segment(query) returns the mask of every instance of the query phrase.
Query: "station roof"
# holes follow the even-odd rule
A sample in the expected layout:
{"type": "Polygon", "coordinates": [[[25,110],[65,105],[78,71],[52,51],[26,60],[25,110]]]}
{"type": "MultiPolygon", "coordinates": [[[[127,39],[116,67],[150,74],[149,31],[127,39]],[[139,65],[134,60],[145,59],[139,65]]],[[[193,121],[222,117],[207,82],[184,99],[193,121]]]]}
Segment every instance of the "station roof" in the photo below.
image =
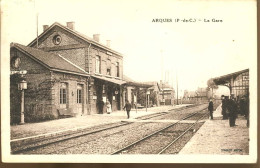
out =
{"type": "Polygon", "coordinates": [[[124,75],[123,77],[126,82],[126,85],[130,86],[134,86],[142,88],[149,88],[153,86],[153,84],[147,84],[143,82],[137,82],[133,80],[127,76],[124,75]]]}
{"type": "MultiPolygon", "coordinates": [[[[106,50],[118,55],[121,57],[123,57],[123,54],[120,53],[110,48],[105,45],[101,44],[103,43],[98,42],[91,38],[75,30],[69,28],[57,22],[54,23],[49,27],[41,34],[39,35],[38,39],[40,39],[52,29],[57,26],[79,38],[86,42],[91,43],[106,50]]],[[[34,46],[36,44],[37,40],[37,38],[36,38],[29,44],[27,45],[31,47],[34,46]]]]}
{"type": "Polygon", "coordinates": [[[213,78],[213,81],[216,83],[214,84],[220,85],[224,84],[229,83],[231,78],[235,77],[245,72],[249,72],[249,69],[246,69],[239,71],[225,75],[218,77],[213,78]]]}
{"type": "Polygon", "coordinates": [[[63,57],[57,54],[46,52],[36,48],[26,46],[16,43],[11,43],[11,48],[15,48],[29,56],[29,57],[45,67],[51,70],[56,71],[69,73],[81,75],[85,76],[89,76],[89,74],[85,71],[79,67],[75,65],[63,57]]]}
{"type": "Polygon", "coordinates": [[[108,82],[120,85],[127,83],[126,82],[120,79],[119,79],[112,77],[108,76],[110,77],[95,75],[93,75],[91,76],[97,79],[103,80],[108,82]]]}

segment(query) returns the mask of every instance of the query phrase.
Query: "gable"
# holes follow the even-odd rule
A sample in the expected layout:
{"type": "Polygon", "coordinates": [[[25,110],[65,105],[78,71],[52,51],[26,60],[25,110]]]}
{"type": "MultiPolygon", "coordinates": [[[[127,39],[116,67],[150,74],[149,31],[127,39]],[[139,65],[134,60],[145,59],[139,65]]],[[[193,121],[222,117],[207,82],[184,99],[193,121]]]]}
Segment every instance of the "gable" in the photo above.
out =
{"type": "MultiPolygon", "coordinates": [[[[122,57],[124,56],[120,53],[116,51],[111,49],[111,48],[104,45],[96,41],[95,40],[67,27],[62,25],[59,23],[56,22],[53,24],[42,33],[39,36],[38,43],[41,45],[52,33],[57,33],[61,32],[65,34],[66,34],[67,37],[70,37],[67,42],[69,42],[68,44],[73,46],[73,45],[81,45],[78,47],[82,47],[82,45],[87,46],[90,44],[99,48],[106,51],[106,52],[110,52],[114,54],[118,57],[122,57]],[[73,44],[73,40],[71,41],[69,40],[73,39],[77,41],[76,44],[75,43],[73,44]]],[[[34,39],[28,46],[32,47],[36,47],[37,43],[37,39],[34,39]]],[[[46,40],[46,44],[49,44],[45,47],[49,47],[47,46],[52,43],[50,43],[51,41],[53,44],[53,38],[51,38],[47,41],[46,40]]],[[[58,47],[54,45],[52,45],[53,47],[57,49],[58,47]]],[[[60,43],[58,46],[63,44],[60,43]]],[[[65,46],[67,45],[62,45],[65,46]]]]}
{"type": "MultiPolygon", "coordinates": [[[[65,30],[58,27],[59,26],[55,26],[52,28],[47,32],[43,36],[39,37],[38,42],[38,48],[54,48],[52,47],[58,48],[62,46],[76,45],[83,44],[84,42],[84,41],[80,39],[75,36],[74,36],[70,33],[65,31],[65,30]]],[[[37,43],[33,43],[32,46],[32,47],[36,47],[37,43]]]]}

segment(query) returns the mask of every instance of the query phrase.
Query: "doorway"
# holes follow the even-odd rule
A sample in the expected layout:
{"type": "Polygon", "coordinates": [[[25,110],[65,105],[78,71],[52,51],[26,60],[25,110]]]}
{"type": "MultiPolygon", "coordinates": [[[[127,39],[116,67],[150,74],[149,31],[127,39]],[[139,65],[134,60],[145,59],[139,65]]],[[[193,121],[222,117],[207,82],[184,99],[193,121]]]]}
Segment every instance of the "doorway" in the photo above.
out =
{"type": "Polygon", "coordinates": [[[83,94],[83,86],[79,84],[77,86],[77,114],[82,114],[83,112],[83,98],[82,100],[83,94]]]}

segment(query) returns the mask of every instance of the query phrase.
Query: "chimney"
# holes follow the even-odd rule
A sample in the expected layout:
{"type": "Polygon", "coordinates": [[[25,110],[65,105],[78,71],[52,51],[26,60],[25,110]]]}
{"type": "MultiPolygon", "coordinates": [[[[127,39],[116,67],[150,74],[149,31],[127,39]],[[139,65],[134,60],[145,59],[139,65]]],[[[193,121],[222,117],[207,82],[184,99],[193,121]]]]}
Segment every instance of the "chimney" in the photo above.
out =
{"type": "Polygon", "coordinates": [[[43,25],[43,31],[46,31],[49,27],[49,25],[43,25]]]}
{"type": "Polygon", "coordinates": [[[100,34],[95,34],[94,33],[93,38],[96,42],[100,42],[99,41],[100,34]]]}
{"type": "Polygon", "coordinates": [[[73,30],[75,30],[75,22],[67,22],[67,27],[73,30]]]}
{"type": "Polygon", "coordinates": [[[111,43],[111,40],[107,40],[107,47],[111,48],[110,47],[111,43]]]}

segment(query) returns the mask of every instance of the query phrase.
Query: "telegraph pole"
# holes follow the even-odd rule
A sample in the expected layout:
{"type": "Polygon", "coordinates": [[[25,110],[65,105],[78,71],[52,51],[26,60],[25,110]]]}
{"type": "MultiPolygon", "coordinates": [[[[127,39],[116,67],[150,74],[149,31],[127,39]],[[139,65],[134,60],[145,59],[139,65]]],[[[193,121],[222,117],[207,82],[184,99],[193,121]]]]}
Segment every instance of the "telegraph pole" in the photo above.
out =
{"type": "Polygon", "coordinates": [[[36,3],[36,0],[34,0],[34,6],[36,14],[36,31],[37,35],[36,40],[36,46],[38,49],[38,44],[39,46],[38,41],[38,17],[39,15],[36,3]]]}
{"type": "MultiPolygon", "coordinates": [[[[161,74],[162,88],[162,101],[164,101],[164,81],[163,83],[164,77],[163,78],[164,68],[164,61],[163,54],[163,50],[162,49],[160,50],[161,54],[161,74]]],[[[165,102],[162,103],[165,105],[165,102]]]]}
{"type": "Polygon", "coordinates": [[[176,79],[177,85],[176,83],[177,89],[177,106],[179,104],[178,101],[178,74],[176,72],[176,79]]]}
{"type": "Polygon", "coordinates": [[[39,43],[38,34],[38,15],[39,15],[37,11],[36,21],[37,27],[37,49],[39,47],[39,43]]]}

